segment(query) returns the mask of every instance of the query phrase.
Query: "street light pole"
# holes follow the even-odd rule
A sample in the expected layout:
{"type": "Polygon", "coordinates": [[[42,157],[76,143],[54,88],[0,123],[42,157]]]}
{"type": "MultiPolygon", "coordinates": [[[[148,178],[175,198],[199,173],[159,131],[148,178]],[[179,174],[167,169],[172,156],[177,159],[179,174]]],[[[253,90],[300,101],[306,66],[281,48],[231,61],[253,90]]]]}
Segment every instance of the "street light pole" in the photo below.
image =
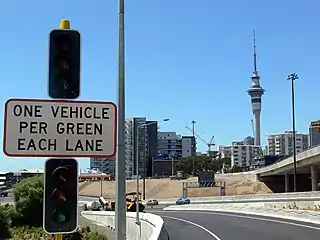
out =
{"type": "MultiPolygon", "coordinates": [[[[157,124],[157,122],[153,122],[145,124],[144,124],[137,126],[136,131],[136,140],[135,147],[136,155],[135,153],[136,163],[136,172],[135,170],[136,178],[136,191],[137,199],[138,201],[139,193],[139,185],[140,181],[139,172],[139,129],[142,128],[152,125],[157,124]]],[[[144,160],[143,168],[144,166],[143,187],[143,198],[145,201],[145,173],[146,163],[145,165],[146,157],[144,160]]],[[[136,210],[136,224],[140,225],[139,212],[139,208],[137,205],[136,210]]],[[[165,119],[161,122],[165,122],[170,120],[169,119],[165,119]]]]}
{"type": "MultiPolygon", "coordinates": [[[[194,140],[195,137],[195,123],[197,122],[193,121],[191,122],[192,126],[192,134],[194,140]]],[[[194,157],[192,162],[193,166],[193,175],[195,175],[195,166],[194,157]]]]}
{"type": "Polygon", "coordinates": [[[125,53],[124,30],[124,0],[118,0],[118,68],[117,91],[118,122],[117,125],[117,143],[116,166],[116,195],[115,218],[115,240],[126,240],[126,202],[125,198],[126,192],[125,162],[125,53]]]}
{"type": "Polygon", "coordinates": [[[293,178],[294,183],[294,192],[298,191],[297,190],[297,170],[296,151],[296,139],[295,120],[295,98],[294,81],[298,79],[300,79],[299,78],[296,73],[295,73],[288,75],[287,80],[289,80],[291,81],[291,85],[292,103],[292,122],[293,140],[293,157],[294,175],[293,173],[294,179],[293,178]]]}
{"type": "Polygon", "coordinates": [[[141,126],[145,126],[143,125],[139,126],[137,126],[136,131],[136,145],[135,143],[136,149],[135,159],[136,163],[136,172],[135,170],[136,178],[136,224],[139,225],[140,225],[139,212],[139,201],[138,203],[139,195],[139,179],[140,181],[139,172],[139,130],[141,126]]]}
{"type": "Polygon", "coordinates": [[[103,195],[103,179],[102,181],[103,174],[103,160],[101,157],[100,161],[101,159],[100,166],[100,197],[104,196],[103,195]]]}
{"type": "Polygon", "coordinates": [[[171,154],[171,175],[173,178],[174,174],[174,154],[171,154]]]}
{"type": "Polygon", "coordinates": [[[192,126],[192,132],[194,138],[195,135],[195,123],[197,122],[193,121],[191,122],[192,126]]]}

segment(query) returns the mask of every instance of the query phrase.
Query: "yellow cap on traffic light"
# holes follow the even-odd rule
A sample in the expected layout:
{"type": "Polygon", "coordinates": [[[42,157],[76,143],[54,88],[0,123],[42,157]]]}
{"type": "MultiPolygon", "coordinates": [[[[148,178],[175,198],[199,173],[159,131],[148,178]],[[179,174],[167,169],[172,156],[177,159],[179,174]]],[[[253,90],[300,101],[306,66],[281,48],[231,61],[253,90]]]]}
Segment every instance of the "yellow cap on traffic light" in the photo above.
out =
{"type": "Polygon", "coordinates": [[[70,21],[66,19],[62,19],[60,22],[60,29],[70,29],[70,21]]]}

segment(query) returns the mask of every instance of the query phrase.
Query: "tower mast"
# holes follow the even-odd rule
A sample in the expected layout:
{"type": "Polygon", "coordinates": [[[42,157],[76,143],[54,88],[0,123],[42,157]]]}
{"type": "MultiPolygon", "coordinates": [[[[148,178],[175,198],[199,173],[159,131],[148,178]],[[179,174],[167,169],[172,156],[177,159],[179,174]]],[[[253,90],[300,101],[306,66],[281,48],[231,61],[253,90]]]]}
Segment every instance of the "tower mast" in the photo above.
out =
{"type": "Polygon", "coordinates": [[[259,146],[261,145],[260,124],[261,105],[262,99],[262,94],[263,96],[265,90],[260,86],[260,77],[257,68],[257,61],[256,46],[255,31],[253,31],[253,56],[254,54],[253,74],[251,78],[252,79],[252,83],[250,89],[249,87],[248,93],[251,98],[251,102],[253,114],[254,128],[254,145],[259,146]]]}

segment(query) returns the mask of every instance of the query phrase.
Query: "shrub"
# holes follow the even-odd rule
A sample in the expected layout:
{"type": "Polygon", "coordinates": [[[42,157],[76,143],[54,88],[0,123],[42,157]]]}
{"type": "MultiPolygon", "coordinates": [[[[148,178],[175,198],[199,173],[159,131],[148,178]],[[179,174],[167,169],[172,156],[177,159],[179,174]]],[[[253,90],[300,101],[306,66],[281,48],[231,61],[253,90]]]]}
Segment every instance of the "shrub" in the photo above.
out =
{"type": "MultiPolygon", "coordinates": [[[[43,240],[52,239],[50,235],[44,232],[42,228],[43,210],[43,191],[44,189],[43,178],[37,177],[24,179],[14,187],[13,191],[15,206],[11,205],[0,206],[0,239],[9,239],[11,234],[13,240],[43,240]]],[[[90,227],[80,229],[74,233],[64,235],[63,240],[106,240],[108,239],[96,232],[92,232],[90,227]]]]}
{"type": "MultiPolygon", "coordinates": [[[[17,227],[12,229],[12,236],[15,236],[11,239],[16,240],[47,240],[51,239],[51,235],[45,233],[42,228],[38,227],[37,228],[33,227],[17,227]]],[[[84,228],[74,233],[64,235],[62,240],[106,240],[108,239],[101,235],[96,232],[92,232],[90,228],[84,228]]]]}
{"type": "Polygon", "coordinates": [[[9,229],[10,223],[11,225],[10,210],[9,212],[10,205],[7,204],[3,206],[0,205],[0,239],[4,239],[12,237],[11,236],[9,229]]]}
{"type": "Polygon", "coordinates": [[[33,177],[29,178],[23,179],[20,183],[16,184],[13,190],[15,204],[16,208],[16,212],[12,219],[13,226],[20,226],[24,225],[33,226],[42,226],[43,208],[43,190],[44,186],[43,183],[43,179],[39,177],[33,177]]]}

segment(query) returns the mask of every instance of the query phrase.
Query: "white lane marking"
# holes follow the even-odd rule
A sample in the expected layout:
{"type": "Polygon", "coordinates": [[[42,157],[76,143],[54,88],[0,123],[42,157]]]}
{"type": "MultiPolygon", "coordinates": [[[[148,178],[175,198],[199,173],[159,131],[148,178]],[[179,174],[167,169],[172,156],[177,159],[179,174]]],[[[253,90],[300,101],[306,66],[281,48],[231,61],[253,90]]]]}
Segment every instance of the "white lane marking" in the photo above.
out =
{"type": "Polygon", "coordinates": [[[212,232],[206,228],[198,224],[184,219],[168,216],[161,215],[161,217],[170,219],[178,221],[184,222],[188,224],[192,225],[201,229],[206,232],[210,235],[216,240],[222,240],[219,237],[212,232]]]}
{"type": "MultiPolygon", "coordinates": [[[[263,221],[272,222],[277,223],[290,225],[300,227],[312,229],[316,230],[320,230],[320,227],[316,227],[303,224],[296,223],[278,220],[265,218],[260,217],[256,217],[233,214],[223,213],[213,212],[209,212],[195,211],[189,210],[191,211],[184,211],[182,212],[185,213],[197,213],[213,215],[222,216],[234,217],[247,219],[263,221]]],[[[181,213],[182,211],[166,210],[166,211],[170,212],[174,212],[176,213],[180,212],[181,213]]],[[[292,220],[295,221],[299,221],[297,220],[292,220]]],[[[162,213],[164,212],[163,210],[162,213]]]]}

